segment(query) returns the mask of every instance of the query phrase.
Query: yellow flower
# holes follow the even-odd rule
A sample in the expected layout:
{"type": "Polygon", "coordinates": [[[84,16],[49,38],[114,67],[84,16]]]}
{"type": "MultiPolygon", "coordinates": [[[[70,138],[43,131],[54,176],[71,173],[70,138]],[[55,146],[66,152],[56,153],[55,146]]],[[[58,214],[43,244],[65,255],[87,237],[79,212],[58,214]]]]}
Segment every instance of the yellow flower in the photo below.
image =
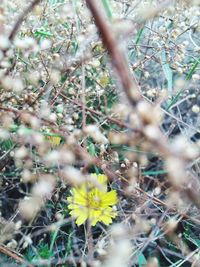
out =
{"type": "Polygon", "coordinates": [[[78,187],[73,188],[71,191],[71,196],[66,199],[69,203],[68,207],[71,211],[70,212],[71,215],[76,218],[76,223],[78,226],[84,223],[88,219],[93,227],[97,222],[101,222],[107,225],[113,222],[111,220],[117,216],[117,212],[113,210],[112,206],[118,202],[117,194],[115,190],[107,192],[107,176],[102,174],[96,175],[98,174],[91,174],[91,181],[85,182],[78,187]]]}
{"type": "Polygon", "coordinates": [[[46,136],[46,138],[44,138],[50,142],[52,146],[58,146],[59,145],[61,141],[61,137],[59,136],[52,136],[48,135],[50,136],[46,136]]]}

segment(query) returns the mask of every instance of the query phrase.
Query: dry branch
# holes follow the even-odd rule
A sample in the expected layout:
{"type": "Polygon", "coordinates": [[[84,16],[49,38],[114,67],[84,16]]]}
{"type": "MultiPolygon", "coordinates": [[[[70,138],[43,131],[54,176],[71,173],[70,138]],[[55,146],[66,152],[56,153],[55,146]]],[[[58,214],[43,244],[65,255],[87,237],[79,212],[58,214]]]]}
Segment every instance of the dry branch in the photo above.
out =
{"type": "Polygon", "coordinates": [[[6,245],[1,244],[0,247],[0,253],[1,253],[13,259],[17,262],[24,265],[29,267],[33,267],[34,266],[28,263],[24,260],[22,255],[19,254],[5,246],[6,245]]]}
{"type": "Polygon", "coordinates": [[[11,32],[10,31],[9,40],[11,41],[13,40],[16,35],[16,34],[25,18],[34,8],[41,0],[34,0],[34,1],[30,3],[24,11],[19,17],[14,26],[11,32]]]}
{"type": "Polygon", "coordinates": [[[123,88],[129,100],[133,106],[136,106],[141,97],[139,89],[139,85],[137,83],[136,79],[132,75],[129,70],[129,68],[124,55],[118,45],[115,36],[108,23],[105,15],[100,9],[97,4],[97,1],[93,1],[87,0],[88,7],[89,7],[94,17],[95,21],[96,24],[100,31],[102,38],[103,41],[108,50],[108,51],[111,56],[113,64],[116,70],[123,88]]]}
{"type": "MultiPolygon", "coordinates": [[[[96,25],[99,30],[104,44],[110,54],[113,65],[115,68],[122,85],[122,87],[129,101],[134,109],[137,107],[138,103],[142,100],[142,96],[140,94],[140,90],[135,78],[131,75],[125,56],[120,48],[117,40],[106,17],[105,13],[101,7],[99,1],[93,0],[86,0],[88,6],[94,18],[96,25]]],[[[186,162],[183,156],[179,153],[174,152],[164,135],[161,132],[158,127],[153,129],[155,129],[157,134],[156,138],[149,139],[149,141],[152,145],[152,147],[166,159],[169,157],[173,157],[174,161],[181,162],[181,166],[185,166],[186,162]]],[[[185,185],[186,187],[185,191],[192,202],[200,209],[200,204],[198,199],[199,193],[199,187],[200,189],[198,178],[194,176],[187,176],[186,171],[184,177],[182,177],[184,181],[188,181],[188,184],[185,185]],[[191,186],[191,184],[195,184],[195,187],[191,186]]],[[[182,184],[176,187],[177,190],[183,190],[182,184]]],[[[140,130],[145,130],[144,124],[142,124],[142,128],[140,130]]],[[[176,169],[174,169],[174,173],[176,173],[176,169]]]]}

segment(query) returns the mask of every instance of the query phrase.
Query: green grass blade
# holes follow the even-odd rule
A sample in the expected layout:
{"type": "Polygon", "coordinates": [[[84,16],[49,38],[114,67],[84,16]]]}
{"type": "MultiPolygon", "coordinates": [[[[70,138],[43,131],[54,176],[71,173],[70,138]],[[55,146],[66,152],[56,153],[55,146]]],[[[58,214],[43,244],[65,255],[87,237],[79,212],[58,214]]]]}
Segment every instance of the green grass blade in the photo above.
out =
{"type": "Polygon", "coordinates": [[[167,170],[159,170],[157,171],[145,171],[141,173],[144,175],[149,175],[153,176],[156,175],[154,176],[162,174],[167,174],[168,173],[167,170]]]}
{"type": "Polygon", "coordinates": [[[147,262],[147,261],[143,253],[140,253],[138,256],[138,263],[139,267],[143,267],[146,266],[147,262]]]}
{"type": "Polygon", "coordinates": [[[135,43],[138,44],[139,43],[144,31],[144,27],[140,29],[137,35],[135,43]]]}
{"type": "Polygon", "coordinates": [[[50,246],[49,250],[52,254],[53,250],[53,247],[57,238],[59,230],[58,228],[55,232],[53,232],[50,246]]]}
{"type": "Polygon", "coordinates": [[[111,20],[112,18],[112,11],[109,0],[102,0],[103,5],[109,19],[111,20]]]}
{"type": "Polygon", "coordinates": [[[167,61],[166,52],[163,50],[161,53],[161,59],[163,71],[167,80],[168,87],[168,91],[171,92],[172,92],[173,80],[173,74],[171,69],[167,61]]]}
{"type": "MultiPolygon", "coordinates": [[[[187,81],[191,80],[193,74],[195,73],[196,69],[198,66],[200,62],[200,58],[199,58],[194,62],[192,67],[187,75],[185,80],[187,81]]],[[[178,100],[182,92],[182,89],[178,91],[178,92],[173,98],[168,105],[166,109],[168,111],[178,100]]]]}
{"type": "MultiPolygon", "coordinates": [[[[142,37],[144,31],[144,27],[140,29],[139,30],[136,36],[135,44],[137,45],[140,41],[142,37]]],[[[136,53],[135,49],[133,49],[130,54],[130,60],[133,61],[135,59],[136,53]]]]}
{"type": "Polygon", "coordinates": [[[200,62],[200,58],[198,58],[193,64],[193,65],[188,74],[186,77],[186,81],[189,81],[192,77],[192,76],[194,73],[196,69],[200,62]]]}

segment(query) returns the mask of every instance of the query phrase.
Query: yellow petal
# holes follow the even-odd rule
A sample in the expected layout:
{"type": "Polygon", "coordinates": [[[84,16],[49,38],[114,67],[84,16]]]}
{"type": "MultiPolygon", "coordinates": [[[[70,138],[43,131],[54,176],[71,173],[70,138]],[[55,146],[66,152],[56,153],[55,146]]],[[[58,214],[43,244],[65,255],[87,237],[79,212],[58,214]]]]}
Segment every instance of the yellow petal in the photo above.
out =
{"type": "Polygon", "coordinates": [[[71,215],[76,218],[82,214],[78,208],[74,209],[70,211],[70,215],[71,215]]]}
{"type": "Polygon", "coordinates": [[[89,219],[91,223],[92,226],[95,226],[98,221],[101,221],[101,210],[90,210],[89,219]]]}
{"type": "Polygon", "coordinates": [[[102,184],[104,185],[107,184],[107,176],[103,174],[99,174],[97,177],[98,181],[102,184]]]}
{"type": "Polygon", "coordinates": [[[93,226],[97,225],[96,224],[99,220],[95,218],[94,217],[92,221],[91,219],[91,225],[93,226]]]}
{"type": "Polygon", "coordinates": [[[104,207],[115,205],[118,201],[116,190],[112,190],[112,191],[105,193],[101,195],[102,203],[101,201],[101,206],[104,207]]]}
{"type": "Polygon", "coordinates": [[[103,192],[107,192],[107,176],[102,174],[96,175],[98,174],[93,173],[92,175],[91,173],[92,179],[93,177],[96,181],[98,185],[99,182],[99,186],[94,186],[96,185],[94,181],[94,184],[92,186],[103,192]]]}
{"type": "Polygon", "coordinates": [[[80,215],[79,216],[76,220],[76,224],[79,226],[84,223],[87,219],[87,215],[84,213],[83,213],[80,215]]]}
{"type": "Polygon", "coordinates": [[[100,77],[100,82],[99,80],[100,85],[104,87],[108,85],[109,83],[109,77],[106,75],[104,75],[100,77]]]}
{"type": "Polygon", "coordinates": [[[91,176],[96,179],[99,183],[103,185],[107,185],[107,176],[103,174],[99,174],[97,175],[96,173],[92,173],[91,176]]]}
{"type": "Polygon", "coordinates": [[[112,220],[110,216],[105,216],[105,215],[101,217],[101,221],[106,225],[110,225],[108,224],[112,223],[112,220]]]}
{"type": "Polygon", "coordinates": [[[50,142],[52,146],[56,146],[59,145],[61,141],[61,137],[57,136],[47,136],[44,138],[50,142]]]}
{"type": "Polygon", "coordinates": [[[84,191],[77,189],[73,189],[72,194],[73,192],[73,195],[71,199],[70,200],[71,203],[74,203],[79,204],[85,206],[86,206],[87,201],[86,197],[86,193],[84,191]]]}
{"type": "Polygon", "coordinates": [[[85,222],[88,216],[88,215],[85,209],[75,208],[70,212],[70,214],[71,216],[76,218],[76,224],[79,226],[85,222]]]}
{"type": "Polygon", "coordinates": [[[68,207],[68,209],[78,209],[79,207],[79,205],[75,204],[69,204],[68,207]]]}
{"type": "Polygon", "coordinates": [[[102,216],[108,216],[112,218],[115,218],[117,215],[117,211],[115,211],[110,207],[106,207],[108,208],[104,208],[102,212],[102,216]]]}
{"type": "Polygon", "coordinates": [[[72,201],[72,197],[70,196],[71,197],[67,197],[67,202],[71,203],[72,201]]]}
{"type": "Polygon", "coordinates": [[[82,216],[84,214],[88,215],[87,210],[86,208],[76,206],[76,208],[72,208],[74,209],[70,211],[70,214],[75,217],[82,216]]]}

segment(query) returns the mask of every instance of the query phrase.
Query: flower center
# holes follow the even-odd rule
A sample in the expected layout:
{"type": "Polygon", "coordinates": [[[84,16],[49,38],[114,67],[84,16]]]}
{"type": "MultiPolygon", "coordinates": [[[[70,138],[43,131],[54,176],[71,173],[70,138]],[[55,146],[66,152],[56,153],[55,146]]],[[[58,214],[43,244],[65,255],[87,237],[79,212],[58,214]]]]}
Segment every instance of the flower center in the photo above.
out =
{"type": "Polygon", "coordinates": [[[93,208],[95,209],[100,208],[101,202],[101,201],[100,197],[92,192],[91,192],[89,196],[89,200],[88,198],[89,202],[89,207],[93,208]]]}

